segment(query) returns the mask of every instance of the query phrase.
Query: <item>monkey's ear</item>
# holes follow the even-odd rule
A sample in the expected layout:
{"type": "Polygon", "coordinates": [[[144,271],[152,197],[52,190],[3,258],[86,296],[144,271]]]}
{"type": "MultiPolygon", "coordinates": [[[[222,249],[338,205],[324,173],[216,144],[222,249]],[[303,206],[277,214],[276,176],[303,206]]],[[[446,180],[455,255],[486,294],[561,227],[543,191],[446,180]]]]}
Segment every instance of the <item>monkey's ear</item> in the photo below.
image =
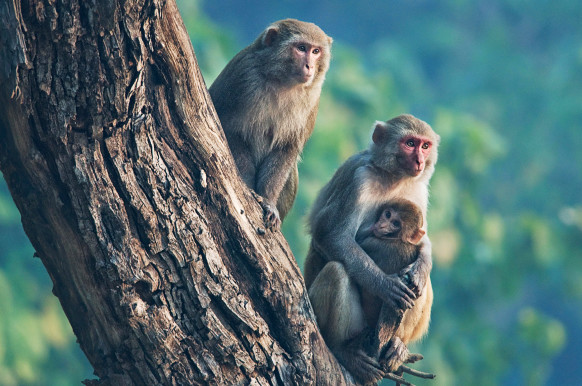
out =
{"type": "Polygon", "coordinates": [[[262,42],[264,46],[271,46],[276,39],[276,38],[279,33],[279,28],[275,26],[271,26],[263,33],[263,37],[262,42]]]}
{"type": "Polygon", "coordinates": [[[426,232],[422,229],[418,229],[413,235],[411,235],[407,241],[414,245],[418,244],[426,232]]]}
{"type": "Polygon", "coordinates": [[[376,121],[374,125],[374,129],[372,137],[373,143],[378,144],[385,141],[388,135],[388,124],[385,122],[380,121],[376,121]]]}

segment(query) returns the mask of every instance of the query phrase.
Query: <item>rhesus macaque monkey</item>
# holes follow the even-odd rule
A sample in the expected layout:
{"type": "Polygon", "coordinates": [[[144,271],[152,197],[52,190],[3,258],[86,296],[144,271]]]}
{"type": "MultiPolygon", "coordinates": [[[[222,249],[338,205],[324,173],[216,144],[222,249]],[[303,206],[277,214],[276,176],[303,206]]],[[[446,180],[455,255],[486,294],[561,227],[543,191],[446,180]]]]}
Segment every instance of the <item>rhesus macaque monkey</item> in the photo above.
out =
{"type": "Polygon", "coordinates": [[[317,113],[321,89],[330,62],[332,39],[314,24],[291,19],[274,22],[250,45],[238,53],[226,66],[209,89],[210,93],[240,174],[246,184],[262,197],[266,226],[277,228],[292,206],[297,192],[298,178],[297,165],[300,154],[313,129],[317,113]]]}
{"type": "MultiPolygon", "coordinates": [[[[384,377],[383,368],[369,355],[371,350],[377,355],[380,348],[387,347],[384,361],[388,369],[394,370],[409,357],[406,343],[419,339],[428,329],[433,294],[429,279],[424,290],[413,307],[405,312],[394,336],[382,336],[380,329],[383,322],[381,312],[394,314],[394,310],[384,309],[381,300],[358,286],[348,276],[340,263],[330,261],[319,273],[310,287],[309,293],[322,335],[338,359],[355,378],[362,383],[375,382],[384,377]],[[373,344],[374,335],[380,332],[378,347],[373,344]]],[[[422,211],[409,200],[395,200],[381,207],[376,222],[369,227],[361,228],[355,238],[364,250],[385,273],[398,273],[404,268],[415,261],[421,248],[419,244],[425,232],[422,228],[423,222],[422,211]]]]}
{"type": "MultiPolygon", "coordinates": [[[[305,262],[304,273],[306,283],[311,295],[320,296],[329,301],[340,296],[349,297],[354,291],[331,292],[320,289],[318,294],[311,290],[312,283],[326,264],[333,262],[330,266],[346,285],[360,288],[379,298],[388,307],[395,309],[408,309],[413,307],[414,301],[424,290],[432,267],[431,244],[426,236],[423,240],[417,259],[399,273],[386,274],[371,258],[356,241],[356,234],[359,229],[371,226],[376,220],[376,212],[384,203],[400,198],[409,199],[421,209],[425,225],[428,200],[428,185],[438,158],[437,150],[440,138],[428,124],[410,115],[402,115],[385,122],[375,122],[370,148],[353,156],[342,165],[319,194],[313,206],[309,220],[312,242],[305,262]],[[410,288],[402,279],[406,274],[410,279],[410,288]]],[[[358,358],[349,359],[372,371],[379,365],[375,358],[370,358],[365,352],[357,352],[358,358]]],[[[335,328],[344,330],[349,325],[341,318],[350,314],[351,310],[338,310],[339,314],[335,328]]]]}
{"type": "MultiPolygon", "coordinates": [[[[386,274],[400,273],[418,257],[421,246],[420,241],[425,234],[422,212],[418,207],[408,200],[396,200],[380,208],[377,221],[369,228],[360,229],[355,238],[362,248],[386,274]]],[[[380,349],[386,346],[390,338],[393,338],[389,350],[383,357],[387,360],[386,367],[395,370],[407,359],[408,353],[407,345],[421,338],[428,330],[433,299],[433,291],[429,275],[424,287],[414,302],[414,306],[405,312],[399,325],[393,337],[385,337],[380,332],[378,346],[373,349],[380,349]]],[[[394,312],[394,310],[382,310],[382,303],[380,299],[361,289],[360,295],[364,316],[368,326],[372,327],[385,322],[380,313],[394,312]]]]}

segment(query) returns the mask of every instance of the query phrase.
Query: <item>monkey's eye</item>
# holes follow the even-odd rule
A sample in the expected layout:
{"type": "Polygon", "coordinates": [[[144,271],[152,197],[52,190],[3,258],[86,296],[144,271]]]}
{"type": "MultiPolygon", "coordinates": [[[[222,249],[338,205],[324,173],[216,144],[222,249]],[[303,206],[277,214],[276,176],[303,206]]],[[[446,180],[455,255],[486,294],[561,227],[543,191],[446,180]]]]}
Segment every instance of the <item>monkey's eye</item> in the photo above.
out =
{"type": "Polygon", "coordinates": [[[305,45],[300,45],[296,48],[300,51],[305,52],[307,50],[305,45]]]}
{"type": "Polygon", "coordinates": [[[422,145],[422,149],[429,149],[430,145],[428,142],[426,142],[422,145]]]}
{"type": "Polygon", "coordinates": [[[390,210],[386,210],[384,214],[384,215],[388,220],[391,216],[391,214],[390,210]]]}
{"type": "Polygon", "coordinates": [[[398,229],[402,228],[401,227],[401,222],[397,220],[393,222],[394,227],[398,229]]]}
{"type": "Polygon", "coordinates": [[[410,140],[406,141],[406,145],[409,147],[414,147],[414,142],[411,138],[410,140]]]}
{"type": "Polygon", "coordinates": [[[312,53],[315,54],[319,54],[320,53],[320,49],[316,48],[317,49],[314,49],[312,53]]]}

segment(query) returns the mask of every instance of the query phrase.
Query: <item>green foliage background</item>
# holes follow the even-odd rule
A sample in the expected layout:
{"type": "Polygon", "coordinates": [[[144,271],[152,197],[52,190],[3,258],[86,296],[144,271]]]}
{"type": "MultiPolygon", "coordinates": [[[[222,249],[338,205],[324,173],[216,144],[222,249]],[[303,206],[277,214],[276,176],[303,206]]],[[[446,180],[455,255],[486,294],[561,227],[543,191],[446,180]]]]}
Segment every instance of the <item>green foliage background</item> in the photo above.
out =
{"type": "MultiPolygon", "coordinates": [[[[315,132],[305,149],[300,167],[300,189],[297,203],[282,228],[301,267],[309,241],[305,229],[305,216],[319,189],[346,158],[368,145],[371,123],[408,112],[428,121],[441,136],[440,158],[431,187],[430,228],[435,264],[432,274],[435,296],[431,329],[424,341],[413,348],[426,356],[417,368],[438,373],[437,380],[417,383],[431,385],[573,385],[582,384],[582,328],[582,151],[582,5],[578,2],[557,1],[475,0],[354,2],[350,1],[281,1],[266,5],[258,1],[217,0],[204,2],[178,1],[208,86],[230,58],[272,21],[290,16],[316,23],[335,39],[332,63],[323,92],[315,132]]],[[[0,385],[75,384],[92,375],[89,367],[51,290],[51,282],[22,231],[19,215],[4,184],[0,189],[0,385]]]]}

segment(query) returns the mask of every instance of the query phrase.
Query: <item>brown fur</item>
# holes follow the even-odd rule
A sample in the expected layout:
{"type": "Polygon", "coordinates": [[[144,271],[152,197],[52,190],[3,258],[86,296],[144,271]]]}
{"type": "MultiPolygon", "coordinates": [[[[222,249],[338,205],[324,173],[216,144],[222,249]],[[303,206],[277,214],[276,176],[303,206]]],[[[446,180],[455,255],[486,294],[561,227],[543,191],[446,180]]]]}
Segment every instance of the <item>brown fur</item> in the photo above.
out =
{"type": "MultiPolygon", "coordinates": [[[[382,329],[385,322],[383,318],[393,315],[391,311],[386,309],[381,300],[356,284],[349,276],[341,263],[331,261],[324,266],[311,285],[309,293],[321,332],[326,342],[341,363],[362,383],[375,382],[384,376],[384,368],[377,360],[382,360],[386,367],[394,370],[408,358],[407,343],[419,339],[428,329],[433,294],[429,277],[425,288],[415,302],[414,306],[405,312],[394,336],[383,334],[382,329]],[[394,350],[381,350],[386,347],[394,350]],[[394,347],[390,347],[392,339],[394,347]]],[[[385,274],[397,274],[414,262],[419,256],[421,245],[416,244],[424,234],[422,230],[423,221],[421,209],[408,200],[395,200],[381,207],[372,226],[359,231],[356,239],[364,250],[385,274]],[[388,209],[391,214],[390,219],[380,214],[388,209]]]]}
{"type": "Polygon", "coordinates": [[[386,122],[376,122],[373,132],[382,134],[376,136],[377,142],[372,142],[369,148],[349,158],[336,172],[330,181],[322,189],[312,207],[309,220],[312,243],[306,259],[304,270],[305,281],[308,288],[327,261],[338,261],[342,263],[349,274],[359,285],[370,287],[371,292],[386,300],[390,298],[388,281],[385,275],[355,241],[356,232],[363,226],[369,226],[375,222],[376,210],[385,203],[396,198],[406,198],[421,208],[425,224],[428,201],[428,184],[438,157],[438,143],[440,138],[428,124],[410,115],[402,115],[386,122]],[[398,165],[396,161],[399,154],[397,143],[400,138],[415,134],[430,137],[433,141],[433,149],[422,174],[413,178],[406,174],[398,165]],[[326,256],[320,254],[317,250],[326,250],[326,256]]]}
{"type": "Polygon", "coordinates": [[[414,254],[414,262],[399,271],[384,272],[356,241],[357,234],[377,222],[377,212],[385,203],[402,198],[410,200],[420,209],[424,224],[428,202],[428,184],[438,157],[439,137],[428,124],[410,115],[402,115],[386,122],[376,122],[370,148],[349,158],[336,172],[328,184],[322,189],[313,206],[309,220],[312,240],[304,268],[305,279],[322,334],[338,359],[361,382],[375,382],[384,374],[376,358],[372,358],[361,349],[363,337],[357,332],[361,326],[366,326],[361,302],[354,302],[353,287],[366,292],[369,298],[378,298],[381,305],[395,309],[413,308],[413,302],[425,296],[432,299],[432,289],[428,289],[429,273],[432,266],[430,242],[426,236],[414,254]],[[420,173],[413,173],[411,158],[402,151],[402,141],[410,136],[427,139],[433,144],[420,173]],[[406,273],[410,275],[412,291],[400,278],[406,273]],[[333,320],[335,324],[325,324],[326,320],[333,320]],[[328,318],[324,315],[334,315],[328,318]]]}
{"type": "Polygon", "coordinates": [[[291,19],[274,22],[250,45],[238,53],[227,65],[209,89],[213,101],[241,176],[247,185],[264,198],[264,208],[269,216],[268,225],[278,226],[293,204],[297,191],[298,177],[296,166],[303,147],[313,131],[321,89],[329,65],[332,39],[314,24],[291,19]],[[307,81],[298,81],[296,74],[301,64],[293,57],[293,49],[298,41],[320,48],[321,53],[317,60],[313,77],[307,81]]]}
{"type": "MultiPolygon", "coordinates": [[[[409,201],[405,200],[399,200],[385,204],[396,212],[402,224],[400,238],[383,237],[368,231],[359,242],[363,249],[386,274],[395,274],[399,273],[416,260],[420,251],[421,245],[406,241],[414,238],[415,232],[422,228],[423,223],[421,210],[409,201]]],[[[418,340],[427,332],[429,324],[433,298],[432,286],[429,277],[424,288],[411,309],[405,311],[403,318],[395,334],[405,344],[418,340]]],[[[381,300],[364,290],[361,290],[361,299],[364,316],[369,327],[377,324],[382,304],[381,300]]],[[[383,225],[378,222],[387,221],[380,218],[375,225],[376,230],[383,225]]],[[[380,342],[382,346],[389,342],[380,342]]]]}

